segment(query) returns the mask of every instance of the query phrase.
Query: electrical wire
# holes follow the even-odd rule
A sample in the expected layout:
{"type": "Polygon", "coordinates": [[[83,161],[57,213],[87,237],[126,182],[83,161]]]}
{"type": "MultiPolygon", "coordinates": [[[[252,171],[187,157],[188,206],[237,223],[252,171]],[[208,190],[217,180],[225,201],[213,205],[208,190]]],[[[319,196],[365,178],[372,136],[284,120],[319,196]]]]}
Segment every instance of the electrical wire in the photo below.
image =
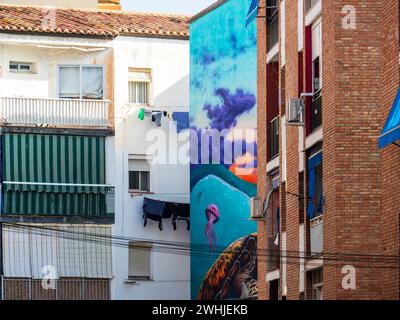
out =
{"type": "MultiPolygon", "coordinates": [[[[400,257],[396,255],[382,255],[362,253],[334,253],[324,252],[322,256],[314,256],[309,253],[300,251],[281,250],[261,248],[257,248],[255,253],[258,259],[270,258],[281,258],[286,260],[285,264],[298,264],[302,261],[311,260],[320,260],[325,264],[342,263],[365,264],[356,267],[365,268],[375,268],[400,269],[400,257]]],[[[38,235],[54,237],[70,240],[89,242],[100,245],[106,245],[119,248],[129,248],[132,242],[141,243],[150,243],[149,239],[102,235],[85,232],[81,232],[57,229],[46,226],[19,224],[20,223],[3,223],[4,226],[15,230],[18,232],[34,231],[34,234],[38,235]]],[[[210,253],[206,244],[192,244],[181,242],[163,241],[159,240],[157,241],[151,241],[152,247],[152,251],[161,253],[188,256],[202,258],[216,259],[223,253],[231,253],[227,247],[218,246],[210,253]]]]}

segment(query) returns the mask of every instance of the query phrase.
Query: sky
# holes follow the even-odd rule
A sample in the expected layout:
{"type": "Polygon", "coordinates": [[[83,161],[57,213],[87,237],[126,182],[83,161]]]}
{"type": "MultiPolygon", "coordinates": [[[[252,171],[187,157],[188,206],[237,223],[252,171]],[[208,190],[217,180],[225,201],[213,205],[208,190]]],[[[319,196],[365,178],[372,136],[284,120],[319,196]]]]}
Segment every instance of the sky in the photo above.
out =
{"type": "Polygon", "coordinates": [[[217,0],[120,0],[124,10],[129,11],[149,12],[168,13],[186,14],[193,15],[199,12],[207,7],[217,0]]]}

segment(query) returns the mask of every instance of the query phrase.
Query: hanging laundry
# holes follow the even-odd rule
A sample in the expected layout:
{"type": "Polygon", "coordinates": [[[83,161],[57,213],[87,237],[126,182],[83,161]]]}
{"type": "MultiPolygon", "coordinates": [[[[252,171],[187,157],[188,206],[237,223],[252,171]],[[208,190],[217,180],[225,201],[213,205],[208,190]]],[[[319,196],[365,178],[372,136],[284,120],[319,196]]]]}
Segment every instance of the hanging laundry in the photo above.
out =
{"type": "Polygon", "coordinates": [[[163,230],[162,219],[166,217],[167,217],[166,212],[166,204],[164,201],[160,201],[147,198],[144,198],[143,207],[143,211],[144,227],[148,226],[147,225],[147,220],[149,219],[153,221],[159,222],[159,228],[161,232],[163,230]]]}
{"type": "Polygon", "coordinates": [[[142,121],[143,119],[144,121],[145,116],[145,112],[144,108],[141,108],[138,114],[138,119],[142,121]]]}
{"type": "Polygon", "coordinates": [[[178,229],[176,224],[178,220],[185,220],[187,223],[187,230],[190,230],[190,204],[169,202],[165,205],[167,206],[167,211],[169,211],[172,217],[172,222],[174,230],[178,229]]]}
{"type": "Polygon", "coordinates": [[[153,111],[152,114],[152,121],[155,122],[157,127],[160,126],[161,126],[162,117],[163,113],[159,111],[153,111]]]}
{"type": "Polygon", "coordinates": [[[174,112],[173,115],[173,120],[177,122],[177,132],[179,133],[185,129],[189,128],[189,113],[187,112],[174,112]]]}

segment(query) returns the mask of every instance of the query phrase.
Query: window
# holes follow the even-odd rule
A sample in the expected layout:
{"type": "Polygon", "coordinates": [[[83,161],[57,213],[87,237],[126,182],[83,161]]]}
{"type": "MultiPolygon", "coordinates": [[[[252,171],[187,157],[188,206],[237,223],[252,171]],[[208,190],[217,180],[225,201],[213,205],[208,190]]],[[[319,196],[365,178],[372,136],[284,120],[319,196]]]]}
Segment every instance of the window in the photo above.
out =
{"type": "Polygon", "coordinates": [[[152,243],[136,242],[129,242],[129,273],[128,275],[129,279],[140,280],[151,280],[151,259],[150,255],[152,247],[152,243]]]}
{"type": "Polygon", "coordinates": [[[314,93],[318,91],[322,88],[322,72],[321,74],[322,66],[322,61],[321,57],[322,49],[322,42],[321,35],[322,37],[321,28],[321,21],[317,21],[312,27],[312,61],[313,61],[312,65],[313,91],[314,93]]]}
{"type": "Polygon", "coordinates": [[[150,167],[147,159],[142,157],[143,158],[133,158],[129,159],[129,190],[132,191],[146,192],[150,192],[150,167]]]}
{"type": "Polygon", "coordinates": [[[58,88],[59,98],[70,99],[103,99],[104,95],[104,73],[103,66],[81,66],[59,66],[59,71],[58,88]]]}
{"type": "Polygon", "coordinates": [[[319,0],[305,0],[305,10],[306,12],[312,8],[317,4],[319,0]]]}
{"type": "Polygon", "coordinates": [[[323,288],[323,274],[322,269],[320,269],[312,271],[312,299],[315,300],[322,300],[323,298],[322,290],[323,288]]]}
{"type": "Polygon", "coordinates": [[[34,73],[34,67],[33,63],[24,62],[20,62],[10,61],[9,66],[9,71],[15,73],[34,73]]]}
{"type": "Polygon", "coordinates": [[[322,44],[321,21],[320,19],[312,25],[312,88],[314,95],[311,102],[311,130],[313,131],[318,128],[322,125],[322,73],[322,44]]]}
{"type": "Polygon", "coordinates": [[[129,90],[129,103],[140,104],[149,104],[150,100],[149,96],[150,94],[151,74],[150,70],[146,69],[134,69],[130,68],[129,71],[128,92],[129,90]]]}
{"type": "Polygon", "coordinates": [[[320,84],[320,59],[318,56],[313,62],[313,89],[314,93],[318,92],[321,89],[320,84]]]}

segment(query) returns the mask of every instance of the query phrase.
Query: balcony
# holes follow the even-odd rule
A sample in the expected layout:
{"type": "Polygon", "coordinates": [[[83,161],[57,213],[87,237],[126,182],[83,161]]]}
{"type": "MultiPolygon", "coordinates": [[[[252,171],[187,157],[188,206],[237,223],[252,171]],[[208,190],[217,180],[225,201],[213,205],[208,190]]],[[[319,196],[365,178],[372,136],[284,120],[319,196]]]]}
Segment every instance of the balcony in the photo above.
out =
{"type": "Polygon", "coordinates": [[[272,160],[279,155],[279,117],[277,117],[269,123],[268,128],[268,144],[269,148],[268,161],[272,160]]]}
{"type": "Polygon", "coordinates": [[[320,255],[323,251],[323,217],[324,216],[320,215],[310,221],[310,250],[311,256],[316,256],[320,255]]]}
{"type": "Polygon", "coordinates": [[[322,90],[320,90],[316,92],[312,98],[311,107],[311,132],[312,132],[316,129],[322,125],[322,90]]]}
{"type": "Polygon", "coordinates": [[[312,8],[321,0],[305,0],[305,12],[309,11],[312,8]]]}
{"type": "Polygon", "coordinates": [[[20,125],[54,127],[83,127],[102,128],[109,127],[108,113],[109,101],[105,100],[91,100],[69,99],[39,98],[0,97],[0,120],[6,125],[20,125]]]}

